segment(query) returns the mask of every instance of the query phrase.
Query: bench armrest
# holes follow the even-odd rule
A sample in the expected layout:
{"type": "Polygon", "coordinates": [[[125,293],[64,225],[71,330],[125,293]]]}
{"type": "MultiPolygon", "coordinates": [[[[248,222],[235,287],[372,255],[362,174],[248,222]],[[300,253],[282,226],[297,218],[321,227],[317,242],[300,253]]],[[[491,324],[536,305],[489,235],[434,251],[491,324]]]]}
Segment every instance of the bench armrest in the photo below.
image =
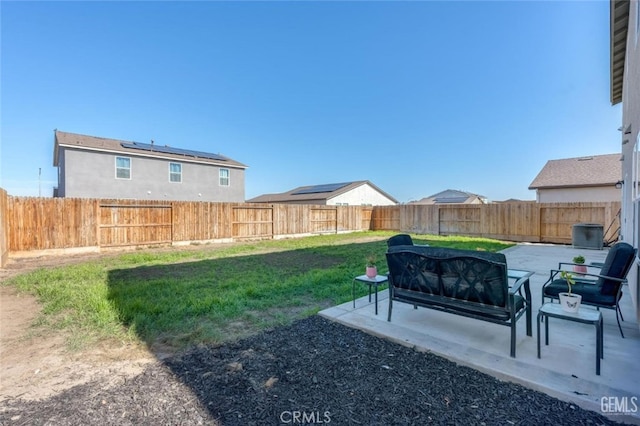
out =
{"type": "Polygon", "coordinates": [[[510,286],[508,292],[511,297],[517,293],[521,293],[521,291],[524,287],[525,293],[525,299],[529,304],[531,301],[530,280],[530,276],[526,276],[516,280],[514,284],[510,286]]]}

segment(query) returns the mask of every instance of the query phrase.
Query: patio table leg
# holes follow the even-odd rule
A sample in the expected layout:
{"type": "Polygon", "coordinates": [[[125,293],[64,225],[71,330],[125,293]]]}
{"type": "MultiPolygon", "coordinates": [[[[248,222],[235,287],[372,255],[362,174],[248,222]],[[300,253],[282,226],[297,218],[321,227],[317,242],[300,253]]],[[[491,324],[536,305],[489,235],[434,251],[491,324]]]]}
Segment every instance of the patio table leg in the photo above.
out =
{"type": "Polygon", "coordinates": [[[375,315],[378,315],[378,292],[377,285],[376,283],[375,296],[375,315]]]}
{"type": "Polygon", "coordinates": [[[541,313],[538,313],[537,318],[537,357],[540,358],[541,358],[541,354],[540,333],[540,323],[542,315],[541,313]]]}
{"type": "Polygon", "coordinates": [[[600,375],[601,362],[600,361],[603,356],[603,345],[602,324],[603,322],[600,316],[599,323],[595,324],[596,330],[596,375],[600,375]]]}
{"type": "Polygon", "coordinates": [[[550,318],[547,316],[545,319],[544,324],[545,322],[545,345],[549,345],[549,324],[550,318]]]}
{"type": "Polygon", "coordinates": [[[352,292],[353,304],[353,308],[355,308],[355,287],[356,279],[352,280],[352,292]]]}

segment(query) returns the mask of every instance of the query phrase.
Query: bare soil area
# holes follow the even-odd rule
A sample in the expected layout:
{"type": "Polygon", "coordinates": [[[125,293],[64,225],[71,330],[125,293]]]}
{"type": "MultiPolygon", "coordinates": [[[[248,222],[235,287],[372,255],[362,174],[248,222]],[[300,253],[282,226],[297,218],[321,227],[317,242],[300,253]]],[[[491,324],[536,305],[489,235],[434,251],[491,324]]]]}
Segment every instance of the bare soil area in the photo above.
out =
{"type": "MultiPolygon", "coordinates": [[[[66,336],[62,333],[45,333],[38,331],[32,326],[39,314],[41,307],[33,296],[19,293],[12,287],[0,286],[0,402],[9,398],[21,398],[27,400],[35,400],[49,397],[76,385],[99,379],[114,383],[123,378],[130,377],[140,373],[148,363],[157,359],[145,347],[119,342],[112,342],[80,352],[69,352],[65,346],[66,336]]],[[[28,258],[10,261],[6,268],[0,270],[0,280],[6,279],[14,275],[38,268],[85,261],[97,257],[97,253],[62,257],[45,256],[36,258],[28,258]]]]}

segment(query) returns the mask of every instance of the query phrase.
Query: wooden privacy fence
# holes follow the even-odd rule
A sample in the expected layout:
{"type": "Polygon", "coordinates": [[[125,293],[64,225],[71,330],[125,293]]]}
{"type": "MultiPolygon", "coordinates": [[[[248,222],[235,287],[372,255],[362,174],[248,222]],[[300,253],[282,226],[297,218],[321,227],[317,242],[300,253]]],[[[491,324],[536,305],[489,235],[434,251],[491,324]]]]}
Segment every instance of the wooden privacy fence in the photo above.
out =
{"type": "Polygon", "coordinates": [[[375,207],[373,211],[372,229],[384,230],[397,230],[403,232],[423,234],[475,236],[520,242],[534,242],[572,244],[573,225],[580,223],[593,223],[603,225],[604,241],[617,240],[620,223],[620,202],[559,203],[512,202],[514,203],[496,203],[481,205],[407,205],[375,207]]]}
{"type": "Polygon", "coordinates": [[[606,241],[618,239],[620,202],[539,204],[534,202],[499,203],[484,205],[403,205],[374,207],[195,202],[183,202],[15,197],[0,189],[0,259],[4,265],[9,254],[23,251],[78,248],[100,248],[181,243],[221,240],[263,239],[364,230],[386,230],[422,234],[479,236],[504,240],[571,244],[572,240],[572,225],[579,223],[595,223],[603,225],[606,241]]]}
{"type": "Polygon", "coordinates": [[[202,241],[278,238],[301,235],[345,232],[370,229],[371,207],[355,206],[275,205],[238,203],[182,202],[53,198],[13,197],[4,197],[6,205],[1,205],[0,219],[6,217],[8,224],[2,234],[9,252],[90,247],[102,248],[132,246],[156,245],[202,241]]]}
{"type": "Polygon", "coordinates": [[[8,196],[5,190],[0,188],[0,267],[4,267],[8,259],[9,252],[8,245],[8,226],[7,215],[8,207],[7,209],[8,196]]]}
{"type": "Polygon", "coordinates": [[[130,203],[100,203],[98,209],[98,246],[107,247],[130,246],[132,241],[138,244],[165,244],[172,243],[172,232],[173,228],[172,215],[172,206],[168,204],[142,204],[134,202],[130,203]]]}

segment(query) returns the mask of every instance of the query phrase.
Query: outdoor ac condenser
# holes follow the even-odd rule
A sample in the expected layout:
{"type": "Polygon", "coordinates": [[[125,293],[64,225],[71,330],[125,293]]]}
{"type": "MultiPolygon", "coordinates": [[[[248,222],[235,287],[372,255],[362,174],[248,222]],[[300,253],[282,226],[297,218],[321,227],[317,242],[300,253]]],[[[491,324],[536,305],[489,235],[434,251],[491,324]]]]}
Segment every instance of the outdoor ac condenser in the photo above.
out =
{"type": "Polygon", "coordinates": [[[575,248],[602,249],[603,247],[603,225],[592,223],[580,223],[578,224],[574,224],[572,228],[572,243],[575,248]]]}

